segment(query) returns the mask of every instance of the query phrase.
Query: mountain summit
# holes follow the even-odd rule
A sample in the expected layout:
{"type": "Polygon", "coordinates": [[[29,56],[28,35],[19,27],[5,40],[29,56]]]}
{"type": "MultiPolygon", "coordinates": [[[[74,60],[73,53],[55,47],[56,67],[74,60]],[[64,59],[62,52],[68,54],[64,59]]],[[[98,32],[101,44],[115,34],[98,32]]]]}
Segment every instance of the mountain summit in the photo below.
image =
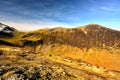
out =
{"type": "Polygon", "coordinates": [[[7,37],[11,36],[15,36],[14,35],[17,30],[15,28],[7,26],[7,25],[0,23],[0,35],[1,33],[0,37],[3,36],[7,36],[7,37]]]}

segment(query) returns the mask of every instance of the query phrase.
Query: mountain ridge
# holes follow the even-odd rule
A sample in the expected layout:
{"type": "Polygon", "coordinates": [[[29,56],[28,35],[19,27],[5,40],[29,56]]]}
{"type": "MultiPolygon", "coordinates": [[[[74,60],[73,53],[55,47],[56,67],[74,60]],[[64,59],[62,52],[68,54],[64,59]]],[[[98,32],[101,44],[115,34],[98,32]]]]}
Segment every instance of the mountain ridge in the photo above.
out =
{"type": "MultiPolygon", "coordinates": [[[[120,31],[113,30],[108,28],[106,28],[97,24],[89,24],[87,25],[75,28],[66,28],[58,27],[50,29],[42,29],[34,31],[28,32],[27,33],[25,32],[20,32],[18,30],[17,35],[16,33],[12,33],[15,34],[18,36],[19,36],[19,32],[20,34],[21,36],[21,33],[23,34],[20,38],[14,37],[20,40],[17,40],[19,41],[17,42],[22,44],[20,46],[24,46],[24,41],[23,44],[21,41],[27,40],[27,38],[30,40],[36,41],[42,39],[46,40],[43,42],[47,43],[48,42],[52,43],[56,42],[65,44],[61,41],[66,41],[67,44],[73,45],[76,44],[74,43],[79,44],[78,47],[82,48],[83,47],[92,47],[93,44],[93,47],[111,46],[120,47],[120,31]],[[49,40],[52,38],[54,40],[49,40]],[[72,40],[73,37],[75,39],[73,40],[72,40]],[[86,45],[89,44],[90,44],[90,46],[86,45]],[[77,42],[79,42],[77,43],[76,43],[76,41],[77,41],[77,42]],[[71,43],[73,42],[74,44],[71,43]],[[76,40],[75,42],[74,40],[76,40]],[[77,39],[78,38],[80,39],[77,39]],[[85,44],[82,44],[83,43],[85,44]],[[82,46],[79,46],[80,45],[82,46]]],[[[17,45],[19,46],[19,44],[17,45]]]]}

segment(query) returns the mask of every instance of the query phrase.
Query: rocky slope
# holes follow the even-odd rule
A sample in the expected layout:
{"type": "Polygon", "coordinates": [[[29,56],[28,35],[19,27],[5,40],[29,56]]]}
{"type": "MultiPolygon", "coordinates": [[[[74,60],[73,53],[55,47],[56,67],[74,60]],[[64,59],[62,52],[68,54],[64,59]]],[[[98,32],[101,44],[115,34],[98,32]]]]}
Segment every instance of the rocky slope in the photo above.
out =
{"type": "Polygon", "coordinates": [[[8,79],[15,80],[26,79],[33,80],[58,80],[59,77],[62,80],[82,80],[80,79],[85,80],[91,79],[89,80],[119,80],[120,78],[120,60],[119,62],[120,54],[120,31],[113,30],[96,24],[91,24],[87,25],[75,28],[65,28],[59,27],[51,29],[45,28],[47,29],[41,29],[36,31],[28,32],[20,32],[15,29],[11,27],[7,26],[1,29],[0,34],[0,58],[1,62],[0,63],[0,77],[1,79],[10,80],[8,79]],[[12,36],[8,35],[12,33],[12,36]]]}
{"type": "Polygon", "coordinates": [[[0,35],[1,33],[0,37],[4,37],[2,36],[6,37],[5,36],[9,37],[13,37],[15,33],[17,30],[15,28],[11,27],[8,26],[1,23],[0,24],[1,30],[0,31],[0,35]]]}

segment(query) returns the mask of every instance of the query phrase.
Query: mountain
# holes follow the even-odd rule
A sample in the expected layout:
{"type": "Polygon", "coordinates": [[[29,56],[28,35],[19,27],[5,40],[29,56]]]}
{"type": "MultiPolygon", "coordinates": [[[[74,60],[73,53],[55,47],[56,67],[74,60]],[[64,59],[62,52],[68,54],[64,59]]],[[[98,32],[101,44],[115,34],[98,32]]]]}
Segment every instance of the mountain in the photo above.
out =
{"type": "Polygon", "coordinates": [[[95,80],[111,80],[109,79],[115,80],[120,79],[120,60],[119,62],[120,54],[120,31],[110,29],[97,24],[90,24],[74,28],[66,28],[58,27],[50,29],[48,28],[38,30],[29,32],[21,32],[12,27],[7,26],[2,24],[0,24],[1,29],[0,32],[0,38],[1,62],[0,61],[1,69],[1,73],[0,71],[1,79],[6,79],[10,78],[11,75],[14,76],[14,79],[18,79],[17,76],[22,76],[18,78],[28,78],[32,80],[36,80],[40,78],[56,80],[59,78],[62,80],[68,80],[68,78],[71,80],[75,79],[76,80],[81,80],[79,79],[88,80],[86,79],[95,80]],[[17,74],[15,70],[19,71],[18,72],[17,74]],[[39,71],[37,75],[36,71],[39,71]],[[41,68],[43,70],[40,72],[41,68]],[[13,68],[15,69],[10,69],[13,68]],[[38,76],[39,73],[39,78],[38,76]]]}
{"type": "Polygon", "coordinates": [[[5,36],[9,37],[12,36],[10,37],[14,36],[14,35],[17,30],[15,28],[7,26],[7,25],[0,23],[0,35],[1,33],[0,37],[5,37],[5,36]]]}

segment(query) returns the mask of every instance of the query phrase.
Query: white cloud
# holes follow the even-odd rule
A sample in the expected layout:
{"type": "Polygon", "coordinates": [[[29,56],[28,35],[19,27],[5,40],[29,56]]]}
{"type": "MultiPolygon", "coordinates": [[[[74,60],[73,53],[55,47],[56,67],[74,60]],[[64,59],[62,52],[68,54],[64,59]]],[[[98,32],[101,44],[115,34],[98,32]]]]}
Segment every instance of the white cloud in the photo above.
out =
{"type": "Polygon", "coordinates": [[[102,10],[111,11],[120,11],[120,7],[111,7],[103,6],[99,8],[102,10]]]}
{"type": "Polygon", "coordinates": [[[52,21],[46,22],[39,22],[39,21],[36,23],[26,23],[20,22],[6,21],[1,21],[1,23],[2,23],[15,28],[20,31],[31,31],[44,28],[48,28],[61,27],[68,27],[66,28],[72,27],[70,25],[63,23],[56,22],[52,21]]]}

